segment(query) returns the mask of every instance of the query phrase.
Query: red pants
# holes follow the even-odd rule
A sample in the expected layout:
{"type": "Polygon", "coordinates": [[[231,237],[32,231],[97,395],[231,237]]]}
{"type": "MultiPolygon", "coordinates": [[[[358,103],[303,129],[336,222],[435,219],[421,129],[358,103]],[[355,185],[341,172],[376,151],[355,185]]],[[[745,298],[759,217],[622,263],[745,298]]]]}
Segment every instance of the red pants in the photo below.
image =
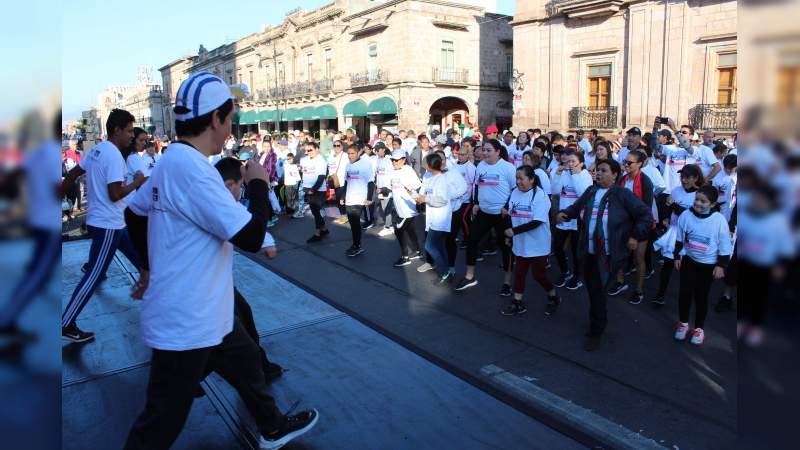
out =
{"type": "Polygon", "coordinates": [[[549,292],[555,288],[554,284],[549,278],[546,269],[548,256],[528,257],[524,257],[516,256],[515,263],[515,273],[514,292],[520,294],[524,292],[525,284],[525,279],[529,266],[532,270],[533,278],[539,283],[546,292],[549,292]]]}

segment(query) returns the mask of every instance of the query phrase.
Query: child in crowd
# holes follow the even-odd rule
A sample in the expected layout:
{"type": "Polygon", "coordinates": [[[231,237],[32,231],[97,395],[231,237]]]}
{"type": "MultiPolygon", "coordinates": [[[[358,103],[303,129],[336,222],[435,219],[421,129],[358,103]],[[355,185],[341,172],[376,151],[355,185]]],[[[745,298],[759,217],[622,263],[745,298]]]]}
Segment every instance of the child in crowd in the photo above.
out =
{"type": "Polygon", "coordinates": [[[719,196],[718,202],[720,207],[720,211],[726,219],[730,223],[732,210],[735,203],[735,191],[737,178],[736,174],[737,166],[737,155],[727,155],[722,159],[723,170],[714,179],[712,183],[713,187],[717,189],[719,196]]]}
{"type": "Polygon", "coordinates": [[[294,156],[291,152],[286,155],[286,160],[283,166],[283,180],[286,211],[286,215],[294,215],[298,210],[298,198],[299,186],[301,179],[299,167],[295,163],[294,156]]]}

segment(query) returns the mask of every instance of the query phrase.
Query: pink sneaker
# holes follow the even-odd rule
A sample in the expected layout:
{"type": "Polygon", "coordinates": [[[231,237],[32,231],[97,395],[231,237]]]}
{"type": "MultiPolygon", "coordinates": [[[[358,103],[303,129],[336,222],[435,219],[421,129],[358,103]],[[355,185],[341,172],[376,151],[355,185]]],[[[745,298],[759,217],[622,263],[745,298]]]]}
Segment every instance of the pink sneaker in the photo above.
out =
{"type": "Polygon", "coordinates": [[[681,341],[685,340],[689,331],[689,327],[688,323],[683,323],[679,322],[676,327],[676,330],[674,335],[674,339],[680,341],[681,341]]]}
{"type": "Polygon", "coordinates": [[[704,332],[702,328],[697,328],[693,331],[692,336],[690,342],[694,345],[699,346],[703,345],[705,339],[704,332]]]}

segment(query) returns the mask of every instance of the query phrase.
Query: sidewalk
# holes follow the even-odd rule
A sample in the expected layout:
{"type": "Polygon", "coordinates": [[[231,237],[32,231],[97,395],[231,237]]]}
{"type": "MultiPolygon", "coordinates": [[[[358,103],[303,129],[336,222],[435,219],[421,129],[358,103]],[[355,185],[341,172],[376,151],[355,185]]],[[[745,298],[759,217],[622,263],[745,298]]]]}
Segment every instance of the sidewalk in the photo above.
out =
{"type": "MultiPolygon", "coordinates": [[[[271,359],[284,366],[286,373],[270,387],[282,411],[298,400],[298,408],[317,407],[321,418],[315,430],[300,439],[294,448],[356,449],[361,448],[402,449],[458,448],[463,449],[559,449],[582,448],[577,443],[427,361],[241,255],[235,255],[235,281],[239,289],[252,305],[257,326],[271,359]]],[[[140,343],[138,328],[138,304],[127,296],[134,276],[125,258],[117,255],[103,283],[78,319],[80,327],[97,333],[97,341],[82,345],[68,344],[63,347],[62,403],[64,449],[120,448],[133,421],[143,405],[149,364],[149,350],[140,343]]],[[[254,426],[234,391],[214,374],[203,383],[207,396],[196,400],[185,428],[174,447],[181,449],[252,448],[254,426]]],[[[80,266],[88,256],[88,240],[63,243],[62,303],[66,304],[81,275],[80,266]]]]}

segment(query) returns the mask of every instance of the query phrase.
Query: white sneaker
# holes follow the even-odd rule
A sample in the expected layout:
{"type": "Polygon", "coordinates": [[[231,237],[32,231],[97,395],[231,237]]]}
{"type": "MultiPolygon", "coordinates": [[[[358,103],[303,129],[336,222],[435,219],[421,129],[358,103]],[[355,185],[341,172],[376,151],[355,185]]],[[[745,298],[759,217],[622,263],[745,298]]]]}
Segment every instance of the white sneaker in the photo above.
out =
{"type": "Polygon", "coordinates": [[[394,232],[392,228],[382,228],[378,233],[378,235],[382,237],[392,235],[394,234],[394,232]]]}
{"type": "Polygon", "coordinates": [[[679,322],[676,327],[676,329],[674,337],[675,340],[681,341],[685,340],[689,330],[689,326],[688,323],[683,323],[679,322]]]}
{"type": "Polygon", "coordinates": [[[702,328],[696,328],[693,332],[690,342],[694,345],[698,346],[703,345],[705,339],[704,332],[702,328]]]}
{"type": "Polygon", "coordinates": [[[433,269],[433,266],[430,264],[426,262],[425,263],[418,267],[417,270],[418,272],[423,273],[429,271],[433,269]]]}

